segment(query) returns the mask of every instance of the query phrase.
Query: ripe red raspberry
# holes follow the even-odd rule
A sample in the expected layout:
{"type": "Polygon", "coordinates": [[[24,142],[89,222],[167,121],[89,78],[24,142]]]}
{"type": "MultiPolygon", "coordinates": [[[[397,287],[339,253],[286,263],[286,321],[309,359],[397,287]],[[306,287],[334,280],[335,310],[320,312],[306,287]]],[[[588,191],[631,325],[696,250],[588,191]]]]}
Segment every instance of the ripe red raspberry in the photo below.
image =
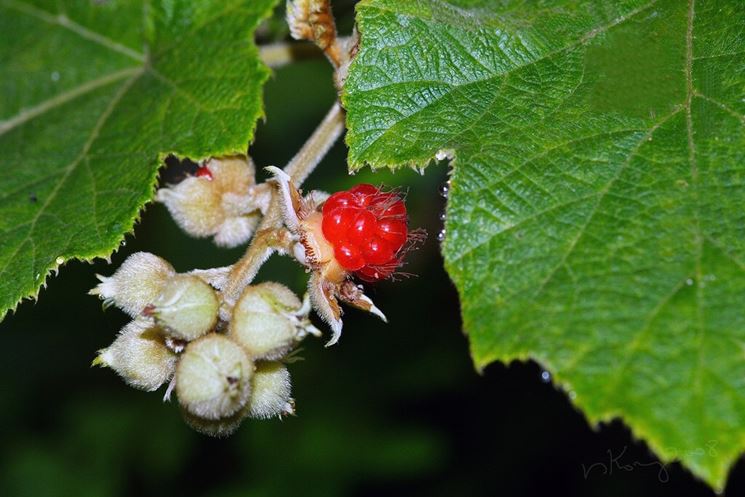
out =
{"type": "Polygon", "coordinates": [[[402,250],[408,238],[407,215],[406,208],[400,196],[394,192],[384,192],[370,184],[360,184],[347,191],[338,192],[330,196],[323,205],[323,216],[322,227],[323,235],[334,248],[334,256],[343,268],[354,273],[363,280],[376,281],[389,277],[402,263],[402,250]]]}

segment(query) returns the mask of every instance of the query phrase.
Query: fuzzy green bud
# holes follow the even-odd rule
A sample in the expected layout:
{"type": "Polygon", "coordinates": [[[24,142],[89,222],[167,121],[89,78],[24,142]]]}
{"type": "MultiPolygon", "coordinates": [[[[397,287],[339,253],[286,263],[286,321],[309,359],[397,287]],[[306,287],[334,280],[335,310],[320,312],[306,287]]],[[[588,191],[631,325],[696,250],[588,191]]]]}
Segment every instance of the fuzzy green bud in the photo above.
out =
{"type": "Polygon", "coordinates": [[[267,282],[247,287],[234,307],[229,332],[229,336],[243,347],[253,359],[275,360],[284,357],[305,334],[317,332],[307,319],[307,312],[302,311],[303,305],[294,293],[280,283],[267,282]]]}
{"type": "Polygon", "coordinates": [[[265,211],[271,196],[271,188],[267,185],[255,185],[255,168],[253,162],[245,156],[239,155],[210,159],[202,165],[196,175],[187,178],[178,184],[158,191],[156,199],[165,205],[179,226],[190,235],[201,238],[212,237],[218,246],[232,247],[245,243],[252,235],[260,218],[260,213],[265,211]]]}
{"type": "Polygon", "coordinates": [[[136,388],[148,391],[154,391],[172,378],[176,368],[177,356],[165,345],[162,332],[148,320],[141,318],[131,322],[123,328],[113,344],[107,348],[100,350],[97,358],[93,361],[93,365],[98,365],[111,368],[124,379],[126,383],[136,388]]]}
{"type": "Polygon", "coordinates": [[[241,410],[246,404],[250,394],[253,365],[242,348],[224,336],[212,333],[190,343],[186,348],[178,364],[176,374],[176,393],[181,404],[188,412],[200,418],[212,420],[217,420],[231,416],[241,410]]]}
{"type": "Polygon", "coordinates": [[[294,414],[294,401],[291,397],[291,386],[290,375],[285,365],[279,362],[258,362],[252,380],[252,393],[247,406],[247,413],[251,418],[264,419],[286,415],[294,414]]]}
{"type": "Polygon", "coordinates": [[[177,275],[169,280],[158,297],[145,310],[146,315],[153,316],[158,325],[162,327],[171,336],[178,339],[188,341],[194,340],[210,332],[217,322],[219,303],[214,290],[206,283],[198,277],[190,275],[177,275]]]}
{"type": "Polygon", "coordinates": [[[136,317],[141,314],[144,308],[160,294],[168,280],[176,274],[174,269],[168,262],[153,254],[145,252],[138,252],[129,256],[114,274],[110,277],[97,276],[102,282],[88,293],[97,295],[108,304],[114,304],[132,317],[136,317]]]}

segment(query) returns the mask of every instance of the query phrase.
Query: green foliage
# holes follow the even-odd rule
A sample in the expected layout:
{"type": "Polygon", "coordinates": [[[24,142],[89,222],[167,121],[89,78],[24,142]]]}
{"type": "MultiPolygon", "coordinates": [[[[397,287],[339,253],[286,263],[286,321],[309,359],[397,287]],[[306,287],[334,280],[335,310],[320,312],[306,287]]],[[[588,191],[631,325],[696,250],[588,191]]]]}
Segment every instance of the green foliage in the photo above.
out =
{"type": "Polygon", "coordinates": [[[168,153],[199,159],[215,154],[244,152],[262,110],[260,90],[269,73],[261,62],[250,36],[260,20],[269,14],[276,0],[185,1],[181,0],[91,2],[82,0],[70,2],[0,0],[0,94],[0,154],[3,158],[3,178],[0,187],[0,318],[23,297],[34,296],[50,271],[69,258],[89,259],[108,256],[131,230],[142,206],[151,198],[159,167],[168,153]]]}
{"type": "Polygon", "coordinates": [[[343,100],[348,111],[350,167],[424,165],[440,150],[455,152],[443,250],[447,268],[459,291],[464,324],[476,364],[532,358],[546,366],[593,423],[620,416],[665,460],[677,459],[718,490],[723,487],[728,469],[745,447],[745,220],[745,197],[745,5],[741,1],[557,0],[539,2],[470,0],[444,1],[365,0],[357,7],[361,45],[346,82],[343,100]]]}

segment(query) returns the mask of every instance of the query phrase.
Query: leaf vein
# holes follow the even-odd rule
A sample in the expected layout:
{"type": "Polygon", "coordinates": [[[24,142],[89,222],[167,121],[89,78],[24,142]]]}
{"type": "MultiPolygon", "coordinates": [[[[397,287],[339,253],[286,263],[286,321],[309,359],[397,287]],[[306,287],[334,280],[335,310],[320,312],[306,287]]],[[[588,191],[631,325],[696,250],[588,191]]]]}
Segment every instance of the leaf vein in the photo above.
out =
{"type": "Polygon", "coordinates": [[[139,62],[143,62],[146,60],[145,55],[121,44],[99,33],[90,30],[72,20],[64,14],[60,13],[55,15],[47,11],[31,5],[25,2],[13,0],[4,0],[3,4],[7,7],[38,19],[50,24],[57,25],[70,31],[85,39],[105,47],[112,51],[120,53],[139,62]]]}

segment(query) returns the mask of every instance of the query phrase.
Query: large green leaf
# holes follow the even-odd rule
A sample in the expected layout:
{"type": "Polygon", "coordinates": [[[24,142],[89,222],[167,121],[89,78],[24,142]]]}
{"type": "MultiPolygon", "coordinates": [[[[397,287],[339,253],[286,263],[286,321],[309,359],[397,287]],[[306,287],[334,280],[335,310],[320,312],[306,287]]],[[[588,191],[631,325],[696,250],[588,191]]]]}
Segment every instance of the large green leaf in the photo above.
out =
{"type": "Polygon", "coordinates": [[[151,198],[159,165],[168,153],[200,159],[215,154],[244,152],[262,110],[261,89],[268,74],[251,39],[253,30],[277,0],[157,0],[153,2],[125,0],[103,2],[39,0],[33,1],[0,0],[0,161],[3,170],[0,182],[0,318],[23,297],[34,296],[50,271],[69,258],[89,259],[108,256],[132,228],[141,207],[151,198]]]}
{"type": "Polygon", "coordinates": [[[365,0],[357,6],[361,44],[345,85],[343,100],[347,109],[351,167],[424,165],[440,150],[455,153],[443,250],[448,270],[459,290],[465,330],[478,368],[492,361],[534,358],[548,368],[593,423],[620,416],[665,460],[679,460],[718,490],[723,487],[728,469],[745,447],[745,3],[740,0],[647,0],[443,1],[365,0]]]}

